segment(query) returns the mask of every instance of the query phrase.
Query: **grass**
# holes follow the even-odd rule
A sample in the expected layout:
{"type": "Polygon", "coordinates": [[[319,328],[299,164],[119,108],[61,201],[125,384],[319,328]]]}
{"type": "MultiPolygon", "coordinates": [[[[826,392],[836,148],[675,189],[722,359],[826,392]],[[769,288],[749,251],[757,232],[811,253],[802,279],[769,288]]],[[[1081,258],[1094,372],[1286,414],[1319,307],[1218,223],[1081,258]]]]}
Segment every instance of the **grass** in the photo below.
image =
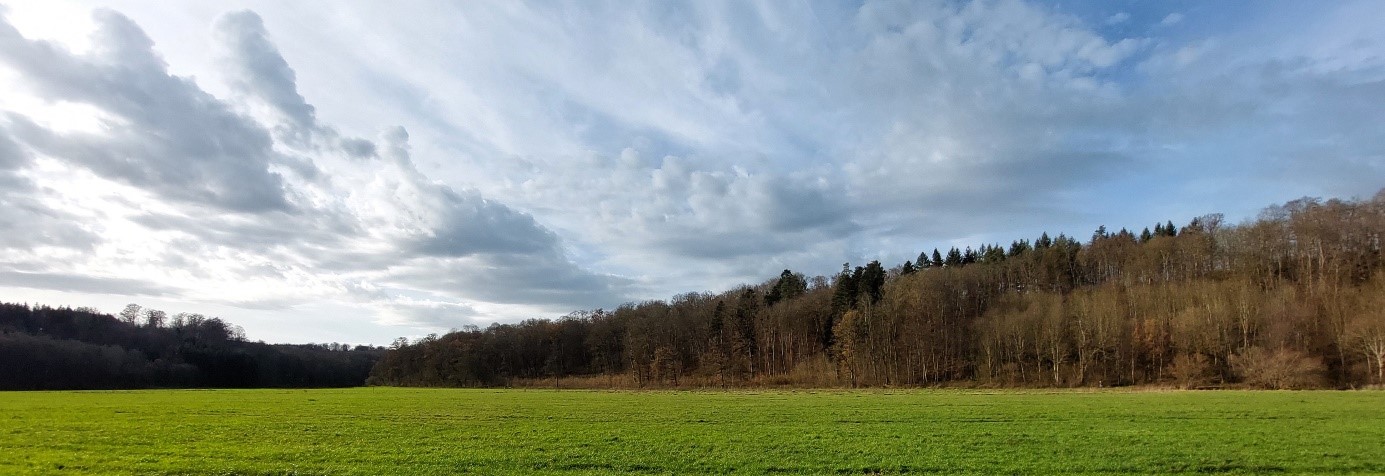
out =
{"type": "Polygon", "coordinates": [[[362,388],[338,390],[202,390],[0,393],[0,474],[601,474],[618,473],[681,474],[1072,473],[1385,473],[1385,392],[1333,392],[911,391],[640,392],[362,388]]]}

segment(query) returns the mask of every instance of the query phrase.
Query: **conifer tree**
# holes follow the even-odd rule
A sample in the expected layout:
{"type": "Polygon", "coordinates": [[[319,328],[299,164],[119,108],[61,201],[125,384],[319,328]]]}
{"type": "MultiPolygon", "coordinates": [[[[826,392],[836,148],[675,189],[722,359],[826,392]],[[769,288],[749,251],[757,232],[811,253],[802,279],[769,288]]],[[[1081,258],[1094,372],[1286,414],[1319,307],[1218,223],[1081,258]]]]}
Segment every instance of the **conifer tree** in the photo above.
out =
{"type": "Polygon", "coordinates": [[[1028,241],[1023,239],[1013,241],[1009,249],[1008,256],[1011,257],[1015,257],[1027,252],[1030,248],[1028,241]]]}
{"type": "Polygon", "coordinates": [[[858,292],[857,274],[853,275],[849,263],[844,263],[841,273],[837,276],[832,297],[832,316],[838,316],[855,305],[858,292]]]}
{"type": "Polygon", "coordinates": [[[956,247],[952,247],[948,253],[944,264],[949,267],[960,267],[963,263],[963,257],[961,252],[956,247]]]}
{"type": "Polygon", "coordinates": [[[930,260],[928,255],[926,251],[924,252],[920,252],[916,262],[916,268],[922,269],[930,267],[934,265],[930,260]]]}
{"type": "Polygon", "coordinates": [[[859,268],[860,272],[859,285],[861,294],[869,299],[872,304],[878,302],[883,296],[883,286],[885,282],[885,273],[883,267],[879,262],[872,260],[863,270],[859,268]]]}

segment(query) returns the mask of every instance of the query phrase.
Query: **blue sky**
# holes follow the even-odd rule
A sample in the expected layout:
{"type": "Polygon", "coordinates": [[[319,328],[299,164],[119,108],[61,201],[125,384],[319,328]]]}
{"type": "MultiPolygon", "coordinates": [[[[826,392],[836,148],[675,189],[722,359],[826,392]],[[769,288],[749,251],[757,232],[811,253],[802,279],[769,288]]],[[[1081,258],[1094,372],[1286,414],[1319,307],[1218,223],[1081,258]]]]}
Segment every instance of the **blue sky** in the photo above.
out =
{"type": "Polygon", "coordinates": [[[1086,237],[1100,224],[1116,230],[1219,212],[1234,222],[1253,218],[1262,207],[1304,196],[1362,198],[1385,186],[1385,31],[1375,25],[1385,14],[1382,2],[712,2],[185,2],[37,0],[5,3],[0,49],[0,223],[13,232],[0,239],[0,294],[7,300],[96,307],[113,313],[130,301],[162,309],[219,315],[242,325],[253,340],[380,342],[468,325],[524,319],[762,281],[786,268],[815,275],[874,259],[895,265],[925,250],[1032,238],[1045,231],[1086,237]]]}

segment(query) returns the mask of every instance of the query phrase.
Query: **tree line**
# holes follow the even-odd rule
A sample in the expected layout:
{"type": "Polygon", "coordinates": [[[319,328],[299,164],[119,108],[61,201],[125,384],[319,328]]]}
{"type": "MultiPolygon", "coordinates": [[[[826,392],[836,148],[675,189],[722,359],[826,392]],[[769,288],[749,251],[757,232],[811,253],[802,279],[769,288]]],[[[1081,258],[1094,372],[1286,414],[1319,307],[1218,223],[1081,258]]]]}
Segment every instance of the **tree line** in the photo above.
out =
{"type": "Polygon", "coordinates": [[[973,248],[924,251],[915,259],[889,268],[877,261],[812,278],[787,270],[773,280],[720,293],[688,293],[661,300],[625,304],[614,310],[580,311],[564,317],[467,328],[414,341],[399,338],[370,373],[371,384],[435,386],[492,386],[579,379],[594,385],[685,386],[795,385],[800,386],[903,386],[953,384],[1008,386],[1113,386],[1154,384],[1193,387],[1234,385],[1264,388],[1355,387],[1385,383],[1385,256],[1385,192],[1368,200],[1302,199],[1266,209],[1254,220],[1231,226],[1219,215],[1201,216],[1179,227],[1170,220],[1139,231],[1098,229],[1085,241],[1061,234],[973,248]]]}
{"type": "Polygon", "coordinates": [[[192,313],[180,313],[170,316],[163,311],[130,304],[117,317],[86,308],[59,308],[0,303],[0,390],[172,388],[185,387],[345,387],[362,385],[377,359],[385,352],[383,348],[337,344],[275,345],[246,341],[242,329],[221,319],[192,313]]]}

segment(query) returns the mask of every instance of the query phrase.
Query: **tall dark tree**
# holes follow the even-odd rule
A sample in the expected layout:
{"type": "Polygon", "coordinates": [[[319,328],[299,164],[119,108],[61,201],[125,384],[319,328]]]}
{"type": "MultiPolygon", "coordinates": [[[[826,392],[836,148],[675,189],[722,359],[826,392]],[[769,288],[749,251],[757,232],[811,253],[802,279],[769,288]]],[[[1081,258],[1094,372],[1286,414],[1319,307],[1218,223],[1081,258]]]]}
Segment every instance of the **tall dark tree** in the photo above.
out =
{"type": "Polygon", "coordinates": [[[883,267],[878,260],[873,260],[860,272],[859,292],[873,304],[878,303],[883,296],[883,287],[885,283],[886,275],[883,267]]]}
{"type": "Polygon", "coordinates": [[[966,265],[973,264],[979,261],[979,257],[978,253],[968,246],[963,253],[962,256],[961,264],[966,265]]]}
{"type": "Polygon", "coordinates": [[[951,247],[944,262],[945,266],[954,268],[962,266],[964,264],[963,255],[956,247],[951,247]]]}
{"type": "Polygon", "coordinates": [[[1018,257],[1031,249],[1031,247],[1028,241],[1029,240],[1021,239],[1012,242],[1008,252],[1008,257],[1018,257]]]}
{"type": "Polygon", "coordinates": [[[773,305],[783,300],[795,298],[804,294],[807,290],[807,281],[804,276],[785,269],[781,274],[778,280],[766,295],[765,300],[767,305],[773,305]]]}
{"type": "Polygon", "coordinates": [[[859,293],[858,284],[860,272],[852,272],[849,263],[844,263],[843,268],[835,280],[832,301],[832,315],[839,316],[847,310],[855,306],[859,293]]]}

